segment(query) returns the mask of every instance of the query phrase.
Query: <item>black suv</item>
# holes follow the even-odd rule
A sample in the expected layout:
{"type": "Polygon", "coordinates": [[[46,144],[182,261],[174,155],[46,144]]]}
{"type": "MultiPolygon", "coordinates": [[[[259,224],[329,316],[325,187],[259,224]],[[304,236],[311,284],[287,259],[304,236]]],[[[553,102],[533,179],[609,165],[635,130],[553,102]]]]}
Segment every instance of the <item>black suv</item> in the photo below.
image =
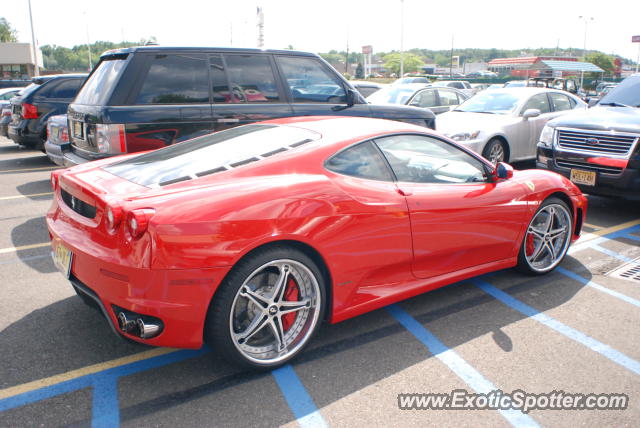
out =
{"type": "Polygon", "coordinates": [[[629,77],[603,97],[595,107],[573,114],[564,115],[547,123],[542,132],[538,145],[537,166],[557,172],[569,178],[586,193],[608,196],[618,196],[630,199],[640,200],[640,73],[629,77]]]}
{"type": "Polygon", "coordinates": [[[64,163],[68,166],[123,153],[154,149],[212,132],[257,121],[292,116],[327,115],[365,116],[398,120],[434,128],[434,116],[430,111],[403,106],[372,106],[334,69],[318,55],[293,51],[223,48],[185,48],[146,46],[105,52],[68,110],[71,147],[64,154],[64,163]]]}
{"type": "Polygon", "coordinates": [[[88,74],[62,74],[36,77],[32,79],[32,83],[23,90],[20,96],[16,97],[11,100],[12,117],[8,127],[8,136],[16,143],[30,148],[43,149],[46,138],[46,127],[47,121],[50,116],[66,113],[68,106],[77,93],[88,74]]]}

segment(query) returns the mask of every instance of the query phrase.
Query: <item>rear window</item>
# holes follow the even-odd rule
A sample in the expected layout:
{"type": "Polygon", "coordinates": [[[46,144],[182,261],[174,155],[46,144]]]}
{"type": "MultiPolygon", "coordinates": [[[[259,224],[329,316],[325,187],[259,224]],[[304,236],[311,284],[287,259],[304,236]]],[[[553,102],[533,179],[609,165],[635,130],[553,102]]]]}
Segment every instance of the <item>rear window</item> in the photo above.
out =
{"type": "Polygon", "coordinates": [[[265,124],[259,125],[249,125],[233,128],[190,140],[106,166],[103,169],[122,178],[144,186],[161,186],[216,173],[243,166],[291,149],[320,138],[319,133],[295,127],[265,124]]]}
{"type": "Polygon", "coordinates": [[[102,105],[106,104],[108,96],[111,94],[111,90],[117,81],[117,79],[125,63],[125,58],[121,57],[111,58],[102,59],[88,79],[76,97],[75,103],[86,105],[102,105]]]}
{"type": "Polygon", "coordinates": [[[66,79],[59,82],[48,91],[46,95],[47,97],[57,99],[70,99],[74,98],[82,84],[83,80],[81,79],[66,79]]]}

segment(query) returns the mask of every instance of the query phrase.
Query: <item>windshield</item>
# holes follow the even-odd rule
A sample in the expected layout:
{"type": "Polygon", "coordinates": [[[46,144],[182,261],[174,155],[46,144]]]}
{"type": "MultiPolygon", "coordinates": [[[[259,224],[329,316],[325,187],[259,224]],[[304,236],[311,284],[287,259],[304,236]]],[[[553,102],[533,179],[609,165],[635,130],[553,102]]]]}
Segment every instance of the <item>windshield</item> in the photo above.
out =
{"type": "Polygon", "coordinates": [[[605,105],[609,103],[625,105],[635,107],[640,107],[640,74],[638,74],[627,78],[617,86],[611,89],[609,93],[601,99],[600,104],[605,105]]]}
{"type": "Polygon", "coordinates": [[[125,63],[125,57],[118,57],[102,59],[96,67],[75,98],[74,103],[86,105],[104,105],[115,83],[120,71],[125,63]]]}
{"type": "Polygon", "coordinates": [[[122,178],[144,186],[160,186],[232,169],[276,154],[318,139],[320,135],[315,132],[295,127],[265,124],[241,126],[190,140],[106,166],[103,169],[122,178]]]}
{"type": "Polygon", "coordinates": [[[409,98],[416,90],[412,88],[407,88],[392,86],[385,88],[381,89],[366,98],[367,101],[372,104],[405,104],[409,98]]]}
{"type": "Polygon", "coordinates": [[[454,111],[475,112],[483,113],[508,114],[514,111],[519,101],[519,98],[511,93],[496,90],[494,91],[480,93],[469,99],[455,109],[454,111]]]}

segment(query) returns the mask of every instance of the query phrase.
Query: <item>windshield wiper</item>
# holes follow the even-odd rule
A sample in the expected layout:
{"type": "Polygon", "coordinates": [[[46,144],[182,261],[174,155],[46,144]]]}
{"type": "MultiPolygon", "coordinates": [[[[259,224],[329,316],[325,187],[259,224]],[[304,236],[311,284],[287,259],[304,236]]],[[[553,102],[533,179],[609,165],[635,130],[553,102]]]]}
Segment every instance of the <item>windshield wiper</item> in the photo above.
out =
{"type": "Polygon", "coordinates": [[[614,102],[609,102],[605,103],[600,103],[600,105],[608,106],[621,107],[627,107],[631,108],[631,106],[622,103],[614,102]]]}

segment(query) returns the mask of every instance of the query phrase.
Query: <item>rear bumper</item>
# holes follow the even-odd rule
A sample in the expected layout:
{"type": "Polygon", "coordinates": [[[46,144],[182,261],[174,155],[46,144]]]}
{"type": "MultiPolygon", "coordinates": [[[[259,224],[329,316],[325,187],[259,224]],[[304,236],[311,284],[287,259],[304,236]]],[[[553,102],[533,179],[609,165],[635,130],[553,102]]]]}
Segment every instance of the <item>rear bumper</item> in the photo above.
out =
{"type": "Polygon", "coordinates": [[[640,200],[640,161],[637,157],[629,160],[627,167],[623,168],[618,172],[606,172],[596,164],[589,164],[588,160],[590,156],[585,154],[573,153],[568,153],[540,146],[538,146],[536,168],[551,170],[564,176],[570,179],[572,167],[568,166],[559,165],[557,161],[575,164],[575,169],[580,169],[596,172],[596,182],[595,186],[576,184],[584,193],[596,195],[619,197],[635,200],[640,200]]]}
{"type": "Polygon", "coordinates": [[[35,148],[42,148],[43,142],[41,137],[41,133],[34,133],[30,132],[28,124],[26,120],[23,120],[16,124],[9,123],[7,131],[8,133],[8,137],[11,139],[17,144],[35,148]]]}
{"type": "Polygon", "coordinates": [[[48,157],[51,161],[57,165],[61,166],[65,166],[64,161],[64,153],[68,151],[70,144],[68,143],[60,145],[52,143],[48,140],[44,143],[44,148],[48,157]]]}
{"type": "Polygon", "coordinates": [[[205,322],[212,295],[230,268],[174,269],[149,269],[117,263],[118,247],[110,249],[97,238],[88,235],[86,230],[77,228],[56,215],[58,208],[56,202],[47,216],[47,225],[52,241],[63,245],[73,253],[70,279],[73,286],[79,293],[95,301],[113,329],[118,334],[139,342],[155,346],[198,349],[202,346],[205,322]],[[161,319],[164,328],[158,336],[148,339],[142,339],[137,336],[123,332],[117,325],[118,310],[114,306],[142,315],[161,319]],[[111,262],[95,255],[109,250],[113,256],[111,262]]]}

